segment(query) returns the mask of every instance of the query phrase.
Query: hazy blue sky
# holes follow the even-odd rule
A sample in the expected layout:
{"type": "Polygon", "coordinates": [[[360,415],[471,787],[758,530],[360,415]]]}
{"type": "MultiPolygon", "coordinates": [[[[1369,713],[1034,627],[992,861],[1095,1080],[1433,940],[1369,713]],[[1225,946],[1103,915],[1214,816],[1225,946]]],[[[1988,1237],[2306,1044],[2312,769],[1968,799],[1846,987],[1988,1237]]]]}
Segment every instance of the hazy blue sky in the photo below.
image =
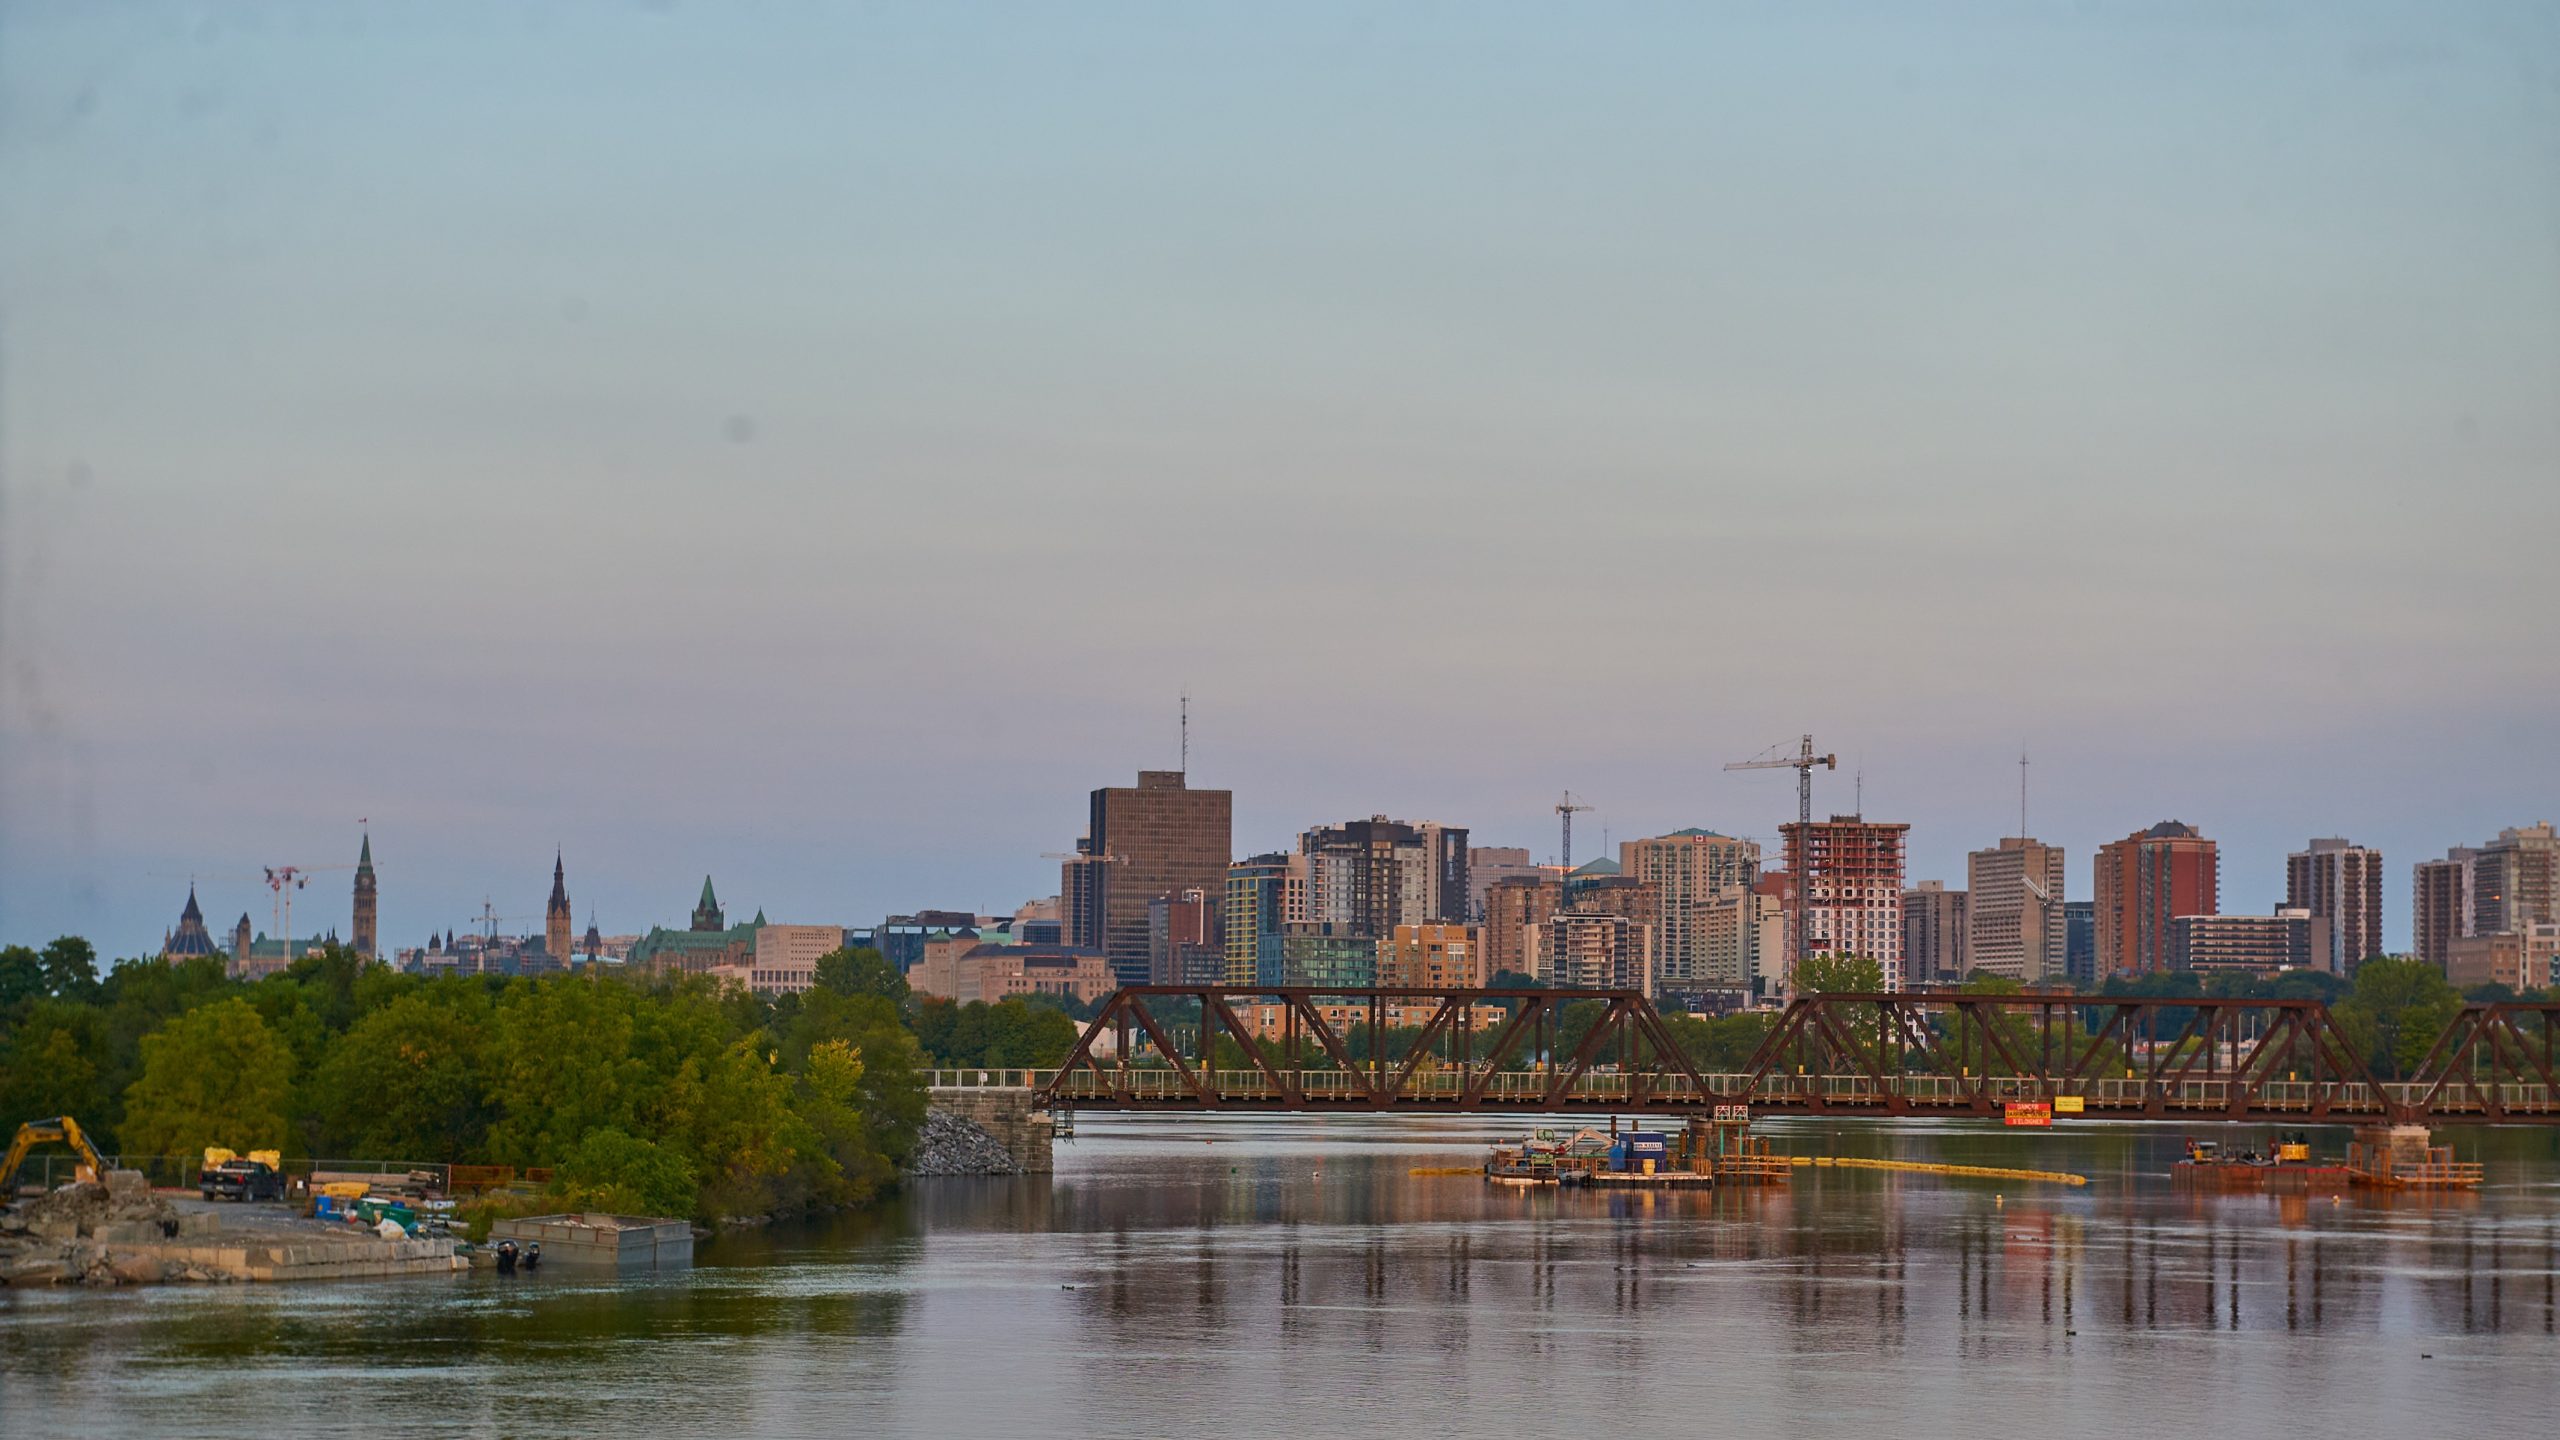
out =
{"type": "MultiPolygon", "coordinates": [[[[582,924],[681,923],[707,870],[739,915],[859,924],[916,905],[1003,907],[1052,892],[1091,787],[1174,762],[1176,694],[1193,693],[1194,782],[1234,789],[1240,854],[1355,814],[1438,818],[1550,855],[1557,791],[1590,797],[1576,849],[1689,824],[1766,836],[1793,811],[1791,776],[1717,769],[1807,729],[1864,771],[1866,813],[1913,823],[1914,877],[1962,881],[1963,852],[2014,829],[2019,745],[2035,754],[2032,829],[2069,847],[2076,897],[2094,844],[2173,815],[2224,841],[2225,909],[2262,911],[2305,837],[2340,832],[2390,852],[2390,933],[2406,938],[2407,861],[2560,811],[2560,6],[2508,5],[833,6],[415,6],[7,4],[0,19],[0,941],[85,931],[116,955],[157,946],[195,872],[215,921],[270,915],[257,866],[349,861],[370,817],[390,945],[496,908],[537,921],[559,844],[582,924]]],[[[346,923],[344,874],[305,892],[298,928],[346,923]]],[[[1848,770],[1819,781],[1818,810],[1852,808],[1848,770]]]]}

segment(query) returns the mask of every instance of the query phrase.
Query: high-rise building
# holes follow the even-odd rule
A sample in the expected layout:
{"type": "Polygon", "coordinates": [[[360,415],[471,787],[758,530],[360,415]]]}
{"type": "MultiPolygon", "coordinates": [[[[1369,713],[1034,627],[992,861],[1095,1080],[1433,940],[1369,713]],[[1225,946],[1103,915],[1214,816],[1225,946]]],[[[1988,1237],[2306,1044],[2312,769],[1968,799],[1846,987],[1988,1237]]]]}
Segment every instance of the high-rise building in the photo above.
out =
{"type": "Polygon", "coordinates": [[[1911,986],[1960,984],[1968,972],[1968,891],[1946,889],[1942,881],[1924,881],[1902,892],[1904,980],[1911,986]]]}
{"type": "Polygon", "coordinates": [[[545,931],[545,952],[556,962],[565,965],[570,959],[574,924],[570,902],[565,886],[564,862],[559,852],[555,852],[555,870],[552,888],[546,904],[545,931]]]}
{"type": "Polygon", "coordinates": [[[1090,792],[1088,837],[1095,862],[1081,867],[1092,874],[1086,884],[1084,919],[1067,927],[1071,943],[1090,945],[1097,939],[1121,984],[1144,984],[1148,973],[1148,901],[1191,888],[1222,896],[1231,858],[1232,794],[1225,790],[1194,790],[1182,771],[1140,771],[1135,787],[1105,787],[1090,792]]]}
{"type": "Polygon", "coordinates": [[[1469,851],[1468,881],[1470,893],[1469,919],[1480,924],[1486,916],[1486,892],[1495,881],[1508,877],[1537,875],[1541,869],[1531,858],[1531,853],[1526,847],[1472,847],[1469,851]]]}
{"type": "Polygon", "coordinates": [[[2281,908],[2266,916],[2206,914],[2173,917],[2168,924],[2168,969],[2181,971],[2270,973],[2326,966],[2328,952],[2327,921],[2302,908],[2281,908]]]}
{"type": "Polygon", "coordinates": [[[1367,989],[1376,984],[1380,939],[1354,931],[1351,927],[1323,922],[1290,922],[1260,937],[1255,984],[1265,987],[1294,986],[1316,987],[1334,992],[1367,989]]]}
{"type": "Polygon", "coordinates": [[[1378,948],[1378,984],[1425,989],[1472,988],[1486,984],[1482,948],[1477,930],[1473,926],[1439,923],[1398,926],[1378,948]]]}
{"type": "Polygon", "coordinates": [[[1230,985],[1256,984],[1262,936],[1278,933],[1282,925],[1306,921],[1306,857],[1292,852],[1271,852],[1235,862],[1228,867],[1220,919],[1224,960],[1223,980],[1230,985]]]}
{"type": "Polygon", "coordinates": [[[2533,922],[2560,919],[2560,834],[2550,822],[2502,831],[2497,839],[2480,848],[2473,862],[2473,935],[2520,933],[2533,922]]]}
{"type": "Polygon", "coordinates": [[[2067,901],[2063,904],[2064,926],[2067,934],[2064,975],[2074,987],[2085,990],[2096,986],[2096,933],[2095,902],[2087,900],[2067,901]]]}
{"type": "Polygon", "coordinates": [[[1713,898],[1700,908],[1697,920],[1703,954],[1701,965],[1712,985],[1758,999],[1774,996],[1782,990],[1789,963],[1787,944],[1787,876],[1785,871],[1764,871],[1749,889],[1713,898]]]}
{"type": "Polygon", "coordinates": [[[2026,837],[2004,837],[1994,846],[1968,855],[1968,969],[1985,971],[2032,986],[2064,978],[2067,971],[2067,935],[2065,923],[2065,858],[2063,849],[2026,837]]]}
{"type": "Polygon", "coordinates": [[[2442,860],[2420,861],[2413,869],[2412,919],[2413,951],[2416,957],[2442,969],[2446,966],[2452,941],[2473,935],[2473,866],[2478,850],[2456,847],[2442,860]]]}
{"type": "Polygon", "coordinates": [[[2101,847],[2094,860],[2094,890],[2098,976],[2171,969],[2169,921],[2183,915],[2218,914],[2218,847],[2192,826],[2176,821],[2166,821],[2101,847]]]}
{"type": "Polygon", "coordinates": [[[353,949],[368,960],[380,958],[378,942],[378,901],[377,880],[371,856],[368,832],[363,836],[358,864],[354,876],[350,936],[353,949]]]}
{"type": "Polygon", "coordinates": [[[2378,850],[2355,845],[2342,838],[2313,838],[2306,850],[2288,855],[2286,908],[2305,910],[2325,921],[2329,953],[2318,958],[2319,967],[2343,976],[2364,959],[2383,953],[2382,924],[2383,854],[2378,850]]]}
{"type": "Polygon", "coordinates": [[[1399,924],[1468,923],[1473,896],[1468,883],[1467,830],[1431,822],[1397,822],[1382,815],[1307,831],[1300,837],[1299,852],[1306,860],[1308,915],[1315,922],[1352,926],[1364,933],[1383,938],[1399,924]]]}
{"type": "Polygon", "coordinates": [[[1901,912],[1907,823],[1867,822],[1860,816],[1834,815],[1827,821],[1782,824],[1788,873],[1797,887],[1801,954],[1844,953],[1877,960],[1888,991],[1904,988],[1901,912]]]}
{"type": "MultiPolygon", "coordinates": [[[[1524,942],[1535,978],[1556,987],[1631,989],[1654,995],[1659,979],[1657,930],[1654,920],[1661,906],[1657,887],[1636,877],[1614,874],[1594,874],[1567,882],[1561,906],[1524,926],[1524,942]]],[[[1589,870],[1608,863],[1596,860],[1589,870]]]]}
{"type": "Polygon", "coordinates": [[[1744,974],[1710,972],[1701,918],[1705,905],[1723,895],[1746,892],[1758,876],[1760,854],[1756,843],[1693,827],[1662,836],[1620,843],[1620,874],[1654,886],[1660,901],[1655,917],[1656,974],[1665,985],[1676,989],[1706,987],[1741,989],[1747,982],[1744,974]]]}
{"type": "Polygon", "coordinates": [[[1210,898],[1212,892],[1193,887],[1154,897],[1148,903],[1149,933],[1149,973],[1154,984],[1216,984],[1224,981],[1225,956],[1217,942],[1218,904],[1210,898]]]}
{"type": "Polygon", "coordinates": [[[1506,876],[1488,887],[1485,894],[1483,932],[1484,961],[1488,978],[1501,974],[1533,975],[1533,951],[1527,927],[1548,917],[1562,907],[1564,888],[1561,878],[1543,869],[1535,874],[1506,876]]]}

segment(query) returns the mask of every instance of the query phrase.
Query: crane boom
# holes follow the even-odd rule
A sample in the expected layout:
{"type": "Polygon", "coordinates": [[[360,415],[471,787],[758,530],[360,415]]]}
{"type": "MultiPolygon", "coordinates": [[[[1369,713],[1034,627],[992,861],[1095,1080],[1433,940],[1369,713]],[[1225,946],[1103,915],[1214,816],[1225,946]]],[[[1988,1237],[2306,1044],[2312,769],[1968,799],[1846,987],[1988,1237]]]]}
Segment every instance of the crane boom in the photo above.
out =
{"type": "MultiPolygon", "coordinates": [[[[1750,760],[1725,764],[1723,768],[1728,771],[1792,768],[1798,772],[1800,844],[1806,839],[1802,830],[1809,828],[1811,819],[1811,773],[1817,766],[1833,770],[1837,768],[1837,754],[1815,755],[1813,737],[1808,733],[1801,736],[1797,752],[1792,756],[1785,754],[1782,741],[1750,760]]],[[[1791,903],[1794,910],[1796,958],[1800,961],[1809,954],[1810,938],[1803,916],[1808,877],[1796,873],[1789,888],[1791,903]]]]}
{"type": "Polygon", "coordinates": [[[1589,804],[1577,802],[1570,791],[1566,791],[1555,809],[1561,820],[1561,840],[1560,867],[1568,878],[1572,872],[1571,859],[1571,822],[1573,813],[1589,811],[1595,808],[1589,804]]]}

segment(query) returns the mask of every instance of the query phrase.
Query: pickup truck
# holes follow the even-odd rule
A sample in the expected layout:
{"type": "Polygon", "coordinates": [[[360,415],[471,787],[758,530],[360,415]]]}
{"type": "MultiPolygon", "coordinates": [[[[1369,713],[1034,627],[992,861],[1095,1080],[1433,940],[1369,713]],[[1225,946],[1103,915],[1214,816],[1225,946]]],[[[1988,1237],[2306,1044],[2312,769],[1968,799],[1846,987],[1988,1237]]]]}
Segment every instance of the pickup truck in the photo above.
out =
{"type": "Polygon", "coordinates": [[[206,1201],[222,1198],[246,1201],[283,1199],[285,1179],[280,1172],[260,1161],[245,1159],[232,1159],[204,1168],[199,1174],[199,1192],[206,1201]]]}

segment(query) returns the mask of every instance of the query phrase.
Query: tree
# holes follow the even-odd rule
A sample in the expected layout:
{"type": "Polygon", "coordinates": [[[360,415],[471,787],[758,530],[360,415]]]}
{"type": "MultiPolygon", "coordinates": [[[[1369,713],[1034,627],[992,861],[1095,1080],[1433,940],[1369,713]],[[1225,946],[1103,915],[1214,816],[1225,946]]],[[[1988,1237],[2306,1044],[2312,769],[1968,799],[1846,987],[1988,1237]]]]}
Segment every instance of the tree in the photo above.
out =
{"type": "Polygon", "coordinates": [[[490,1119],[485,1073],[491,1008],[486,991],[457,978],[402,996],[360,1020],[330,1048],[308,1085],[327,1153],[452,1163],[476,1154],[484,1142],[490,1119]]]}
{"type": "Polygon", "coordinates": [[[693,1168],[681,1155],[615,1127],[591,1130],[561,1162],[553,1185],[565,1205],[576,1209],[635,1215],[691,1215],[695,1211],[699,1190],[693,1168]]]}
{"type": "Polygon", "coordinates": [[[95,996],[98,986],[95,948],[82,937],[65,936],[48,943],[39,957],[45,989],[52,995],[68,999],[88,1000],[95,996]]]}
{"type": "Polygon", "coordinates": [[[190,1155],[215,1144],[239,1150],[286,1145],[293,1076],[293,1054],[246,1000],[235,996],[199,1006],[165,1023],[141,1041],[141,1074],[127,1092],[120,1141],[124,1152],[145,1155],[190,1155]]]}
{"type": "Polygon", "coordinates": [[[106,1123],[113,1110],[98,1085],[106,1064],[106,1026],[96,1008],[73,1001],[47,998],[31,1002],[15,1027],[0,1031],[0,1115],[11,1125],[22,1119],[70,1115],[89,1125],[106,1123]]]}
{"type": "Polygon", "coordinates": [[[1794,972],[1794,987],[1798,992],[1821,993],[1863,993],[1880,992],[1885,988],[1881,964],[1873,958],[1840,952],[1824,952],[1799,961],[1794,972]]]}
{"type": "Polygon", "coordinates": [[[798,1011],[784,1031],[779,1048],[784,1069],[796,1074],[807,1075],[814,1051],[831,1040],[844,1042],[863,1058],[856,1098],[876,1149],[901,1164],[911,1152],[924,1120],[929,1098],[919,1070],[924,1058],[915,1036],[901,1024],[892,1001],[876,995],[848,995],[822,988],[803,993],[798,1011]]]}
{"type": "Polygon", "coordinates": [[[487,1068],[488,1097],[497,1114],[489,1139],[490,1152],[504,1163],[541,1167],[561,1164],[591,1131],[603,1129],[634,1131],[640,1090],[649,1066],[633,1054],[637,1012],[647,994],[629,986],[519,979],[510,983],[495,1005],[487,1068]]]}
{"type": "Polygon", "coordinates": [[[2379,957],[2365,961],[2355,972],[2348,998],[2338,1009],[2339,1019],[2366,1050],[2368,1062],[2382,1079],[2405,1079],[2421,1063],[2426,1053],[2461,1008],[2461,999],[2433,964],[2413,958],[2379,957]]]}
{"type": "Polygon", "coordinates": [[[843,996],[872,995],[903,1005],[910,996],[910,988],[904,976],[875,947],[842,947],[820,958],[816,966],[814,981],[816,985],[843,996]]]}

